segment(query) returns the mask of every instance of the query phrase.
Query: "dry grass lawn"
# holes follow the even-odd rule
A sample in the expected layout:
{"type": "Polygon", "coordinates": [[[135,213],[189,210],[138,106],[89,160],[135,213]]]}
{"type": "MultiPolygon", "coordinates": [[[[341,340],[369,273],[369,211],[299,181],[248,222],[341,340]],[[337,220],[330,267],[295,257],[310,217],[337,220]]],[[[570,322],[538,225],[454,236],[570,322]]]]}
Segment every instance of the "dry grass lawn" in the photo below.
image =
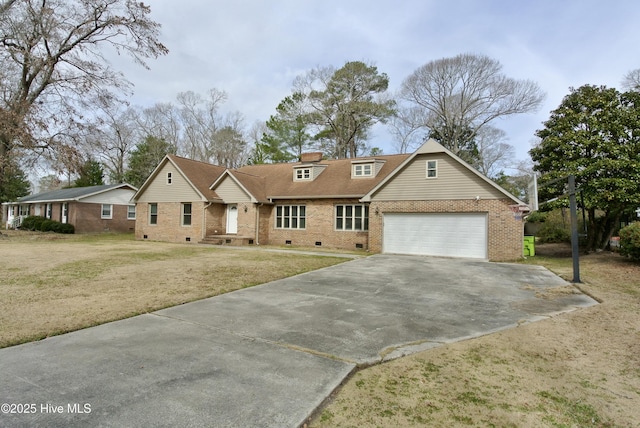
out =
{"type": "Polygon", "coordinates": [[[135,241],[131,235],[63,235],[13,231],[3,231],[4,236],[0,241],[0,347],[5,347],[176,305],[271,281],[342,262],[344,258],[298,254],[266,252],[255,249],[225,249],[217,247],[135,241]]]}
{"type": "MultiPolygon", "coordinates": [[[[603,302],[596,306],[567,313],[498,333],[437,348],[359,371],[351,377],[309,423],[314,427],[468,426],[491,427],[640,427],[640,266],[611,253],[600,253],[582,257],[582,290],[603,302]]],[[[0,239],[0,348],[219,294],[341,262],[342,258],[187,245],[135,241],[129,236],[67,236],[13,232],[9,238],[0,239]]],[[[542,264],[567,279],[572,278],[571,259],[557,252],[551,257],[539,256],[529,259],[527,263],[542,264]]]]}
{"type": "MultiPolygon", "coordinates": [[[[422,426],[444,427],[455,426],[488,427],[640,427],[640,266],[611,253],[599,253],[581,257],[582,290],[603,302],[596,306],[567,313],[498,333],[437,348],[359,371],[332,397],[328,406],[318,411],[310,423],[311,427],[389,427],[422,426]]],[[[573,279],[571,259],[566,253],[549,257],[539,256],[529,259],[526,263],[541,264],[569,280],[573,279]]]]}

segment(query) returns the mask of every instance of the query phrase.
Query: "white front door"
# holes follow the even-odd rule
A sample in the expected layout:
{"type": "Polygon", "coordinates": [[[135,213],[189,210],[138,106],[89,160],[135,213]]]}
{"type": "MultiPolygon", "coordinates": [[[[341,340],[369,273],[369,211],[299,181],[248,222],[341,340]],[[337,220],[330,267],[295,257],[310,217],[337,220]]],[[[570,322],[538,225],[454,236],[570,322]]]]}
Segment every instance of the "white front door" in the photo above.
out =
{"type": "Polygon", "coordinates": [[[236,234],[238,226],[238,208],[236,204],[227,206],[227,217],[226,234],[236,234]]]}
{"type": "Polygon", "coordinates": [[[68,221],[68,203],[63,203],[62,206],[61,219],[61,223],[67,223],[68,221]]]}

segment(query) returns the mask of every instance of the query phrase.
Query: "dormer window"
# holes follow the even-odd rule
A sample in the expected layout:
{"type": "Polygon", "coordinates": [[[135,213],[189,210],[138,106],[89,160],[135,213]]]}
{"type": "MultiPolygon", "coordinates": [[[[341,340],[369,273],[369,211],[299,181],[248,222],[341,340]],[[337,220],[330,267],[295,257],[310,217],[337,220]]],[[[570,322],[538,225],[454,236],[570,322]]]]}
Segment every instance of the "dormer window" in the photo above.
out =
{"type": "Polygon", "coordinates": [[[384,160],[368,159],[361,160],[352,160],[351,178],[370,178],[375,177],[383,166],[385,162],[384,160]]]}
{"type": "Polygon", "coordinates": [[[311,180],[311,169],[309,168],[299,168],[295,170],[296,177],[296,180],[311,180]]]}
{"type": "Polygon", "coordinates": [[[369,177],[373,175],[373,163],[368,163],[364,164],[357,164],[353,165],[353,176],[356,177],[369,177]]]}
{"type": "Polygon", "coordinates": [[[293,181],[312,181],[316,179],[320,175],[327,165],[317,164],[306,164],[295,166],[293,170],[293,181]]]}

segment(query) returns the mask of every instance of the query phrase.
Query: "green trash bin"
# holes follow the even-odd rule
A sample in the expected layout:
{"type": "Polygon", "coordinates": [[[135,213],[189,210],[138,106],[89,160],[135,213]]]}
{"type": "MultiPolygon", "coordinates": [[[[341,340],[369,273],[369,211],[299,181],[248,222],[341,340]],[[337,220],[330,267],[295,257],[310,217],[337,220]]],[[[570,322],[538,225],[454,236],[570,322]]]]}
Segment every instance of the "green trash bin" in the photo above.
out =
{"type": "Polygon", "coordinates": [[[535,236],[524,236],[524,255],[525,257],[530,256],[535,256],[535,236]]]}

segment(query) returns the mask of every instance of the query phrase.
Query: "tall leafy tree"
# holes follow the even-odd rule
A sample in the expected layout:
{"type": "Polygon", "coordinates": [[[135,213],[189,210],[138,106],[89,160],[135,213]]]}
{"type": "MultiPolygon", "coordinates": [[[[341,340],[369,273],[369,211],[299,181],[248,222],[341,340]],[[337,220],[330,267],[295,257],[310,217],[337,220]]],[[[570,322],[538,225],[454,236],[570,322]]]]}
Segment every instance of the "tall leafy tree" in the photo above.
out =
{"type": "Polygon", "coordinates": [[[298,78],[294,84],[297,90],[307,95],[309,110],[308,121],[318,128],[315,139],[324,143],[325,151],[328,156],[337,158],[356,157],[365,150],[369,131],[374,124],[386,122],[395,112],[395,102],[387,94],[389,80],[387,74],[378,72],[377,67],[359,61],[347,62],[341,69],[320,68],[298,78]]]}
{"type": "Polygon", "coordinates": [[[0,102],[0,160],[35,151],[43,152],[47,149],[54,151],[74,138],[58,138],[77,132],[86,110],[97,100],[114,102],[120,95],[130,92],[130,84],[122,74],[112,69],[105,57],[105,48],[128,54],[139,64],[146,66],[145,60],[166,54],[169,50],[158,40],[160,25],[149,18],[150,8],[142,2],[126,0],[18,0],[2,2],[0,9],[0,80],[2,91],[0,102]]]}
{"type": "Polygon", "coordinates": [[[28,195],[30,190],[30,183],[25,173],[20,169],[16,163],[12,162],[8,162],[4,163],[0,163],[0,203],[15,201],[20,197],[28,195]]]}
{"type": "Polygon", "coordinates": [[[94,159],[90,158],[80,167],[78,173],[79,175],[77,179],[75,180],[74,187],[84,187],[100,185],[104,185],[104,171],[101,163],[94,159]]]}
{"type": "Polygon", "coordinates": [[[400,97],[422,110],[421,119],[416,125],[429,130],[431,136],[437,136],[442,144],[457,155],[472,160],[477,158],[476,136],[481,129],[499,118],[534,111],[540,106],[546,96],[537,84],[529,80],[519,80],[508,77],[502,72],[502,64],[484,55],[462,54],[458,56],[431,61],[420,67],[403,81],[400,92],[400,97]]]}
{"type": "Polygon", "coordinates": [[[175,146],[165,141],[152,136],[147,136],[144,141],[139,144],[132,152],[129,161],[128,169],[124,177],[126,182],[136,187],[140,187],[149,176],[164,157],[166,154],[175,154],[177,149],[175,146]]]}
{"type": "Polygon", "coordinates": [[[274,163],[281,162],[288,162],[295,159],[299,159],[301,155],[306,149],[310,148],[313,142],[312,137],[309,132],[309,117],[308,113],[305,109],[306,97],[302,92],[295,92],[291,95],[284,98],[276,109],[276,115],[272,115],[266,123],[267,130],[264,134],[261,141],[260,148],[264,153],[267,160],[274,163]]]}
{"type": "Polygon", "coordinates": [[[586,85],[576,89],[572,89],[537,134],[541,139],[541,143],[530,151],[536,170],[542,175],[539,181],[541,201],[564,193],[563,184],[570,173],[574,175],[588,214],[588,249],[605,248],[624,211],[640,207],[640,153],[640,92],[621,93],[615,89],[602,86],[586,85]],[[553,179],[561,179],[554,185],[544,186],[553,179]]]}

